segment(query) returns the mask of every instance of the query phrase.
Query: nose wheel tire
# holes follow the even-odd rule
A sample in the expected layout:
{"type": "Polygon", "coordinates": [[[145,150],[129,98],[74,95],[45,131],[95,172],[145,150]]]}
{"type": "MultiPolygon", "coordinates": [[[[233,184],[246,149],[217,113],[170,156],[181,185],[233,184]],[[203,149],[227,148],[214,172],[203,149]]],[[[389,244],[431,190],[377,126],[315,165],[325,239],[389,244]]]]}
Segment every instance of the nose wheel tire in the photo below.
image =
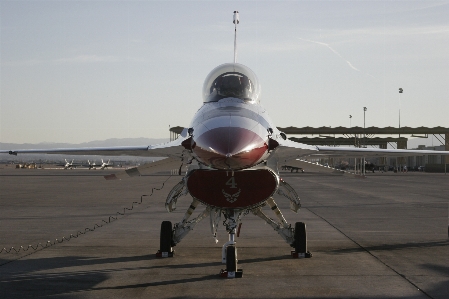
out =
{"type": "Polygon", "coordinates": [[[156,255],[158,257],[172,257],[174,252],[172,249],[173,232],[172,223],[169,221],[164,221],[161,223],[160,238],[160,248],[156,255]]]}
{"type": "Polygon", "coordinates": [[[226,251],[226,268],[225,270],[221,269],[220,276],[224,278],[241,278],[243,274],[243,270],[237,268],[237,256],[236,247],[233,245],[228,245],[226,251]]]}
{"type": "Polygon", "coordinates": [[[232,245],[231,245],[227,247],[226,258],[226,268],[228,272],[233,272],[237,271],[237,260],[236,247],[232,245]]]}

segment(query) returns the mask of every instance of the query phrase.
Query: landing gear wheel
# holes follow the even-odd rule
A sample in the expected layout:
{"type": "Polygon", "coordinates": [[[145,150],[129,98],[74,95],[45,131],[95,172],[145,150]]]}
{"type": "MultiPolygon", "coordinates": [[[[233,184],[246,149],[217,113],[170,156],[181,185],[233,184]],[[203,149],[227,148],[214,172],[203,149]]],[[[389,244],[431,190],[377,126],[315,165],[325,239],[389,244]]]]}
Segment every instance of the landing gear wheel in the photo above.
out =
{"type": "Polygon", "coordinates": [[[311,253],[307,251],[307,240],[306,227],[305,223],[301,222],[297,222],[295,223],[295,227],[294,240],[295,238],[294,245],[295,251],[291,252],[293,258],[308,258],[313,257],[311,253]]]}
{"type": "Polygon", "coordinates": [[[228,272],[233,272],[237,271],[237,259],[236,250],[235,246],[231,245],[227,247],[226,258],[226,268],[228,272]]]}
{"type": "Polygon", "coordinates": [[[305,223],[301,222],[296,222],[295,225],[295,232],[294,236],[295,242],[295,251],[299,253],[303,253],[307,252],[307,244],[306,227],[305,223]]]}
{"type": "Polygon", "coordinates": [[[173,256],[172,243],[173,236],[172,223],[169,221],[164,221],[161,223],[160,238],[160,249],[155,256],[160,257],[171,257],[173,256]]]}
{"type": "Polygon", "coordinates": [[[243,270],[237,268],[237,256],[236,247],[233,245],[229,245],[226,249],[226,268],[225,270],[221,269],[220,276],[224,278],[241,278],[243,274],[243,270]]]}

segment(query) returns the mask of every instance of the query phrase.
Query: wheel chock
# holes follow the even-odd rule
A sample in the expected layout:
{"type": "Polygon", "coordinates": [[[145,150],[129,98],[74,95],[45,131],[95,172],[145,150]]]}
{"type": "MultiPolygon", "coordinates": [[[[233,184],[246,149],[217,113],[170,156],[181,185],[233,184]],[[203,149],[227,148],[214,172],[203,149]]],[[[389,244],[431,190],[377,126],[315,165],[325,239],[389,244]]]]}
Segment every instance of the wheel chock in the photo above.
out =
{"type": "Polygon", "coordinates": [[[237,271],[229,271],[221,269],[220,273],[220,277],[225,278],[242,278],[243,272],[243,270],[241,269],[237,269],[237,271]]]}
{"type": "Polygon", "coordinates": [[[173,257],[174,253],[174,250],[170,252],[161,252],[159,249],[156,254],[156,257],[161,258],[173,257]]]}
{"type": "Polygon", "coordinates": [[[311,258],[312,256],[312,252],[311,254],[308,250],[306,253],[299,253],[293,250],[292,249],[291,254],[292,258],[311,258]]]}

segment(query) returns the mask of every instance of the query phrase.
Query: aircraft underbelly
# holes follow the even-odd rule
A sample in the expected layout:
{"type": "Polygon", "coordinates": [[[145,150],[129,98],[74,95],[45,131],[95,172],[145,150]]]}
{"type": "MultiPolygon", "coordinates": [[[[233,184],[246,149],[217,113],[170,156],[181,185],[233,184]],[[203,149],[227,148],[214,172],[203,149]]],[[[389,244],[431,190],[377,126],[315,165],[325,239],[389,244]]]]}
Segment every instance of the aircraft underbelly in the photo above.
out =
{"type": "Polygon", "coordinates": [[[194,171],[187,177],[187,188],[190,194],[204,204],[210,206],[220,208],[230,208],[234,209],[251,208],[256,207],[264,202],[275,193],[279,185],[279,177],[272,171],[268,169],[246,170],[232,172],[223,170],[209,170],[199,169],[194,171]]]}

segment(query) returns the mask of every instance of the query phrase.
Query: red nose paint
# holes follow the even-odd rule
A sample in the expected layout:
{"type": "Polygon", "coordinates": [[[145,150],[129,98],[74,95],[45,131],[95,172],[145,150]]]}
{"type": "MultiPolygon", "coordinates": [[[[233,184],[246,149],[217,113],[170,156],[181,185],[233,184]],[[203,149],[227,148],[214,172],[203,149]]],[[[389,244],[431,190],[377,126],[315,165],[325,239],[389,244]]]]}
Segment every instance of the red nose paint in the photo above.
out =
{"type": "Polygon", "coordinates": [[[197,156],[200,161],[207,165],[217,169],[232,169],[236,170],[250,167],[258,164],[268,148],[267,143],[258,135],[250,130],[236,127],[221,127],[205,132],[195,140],[195,147],[193,151],[197,156]]]}

